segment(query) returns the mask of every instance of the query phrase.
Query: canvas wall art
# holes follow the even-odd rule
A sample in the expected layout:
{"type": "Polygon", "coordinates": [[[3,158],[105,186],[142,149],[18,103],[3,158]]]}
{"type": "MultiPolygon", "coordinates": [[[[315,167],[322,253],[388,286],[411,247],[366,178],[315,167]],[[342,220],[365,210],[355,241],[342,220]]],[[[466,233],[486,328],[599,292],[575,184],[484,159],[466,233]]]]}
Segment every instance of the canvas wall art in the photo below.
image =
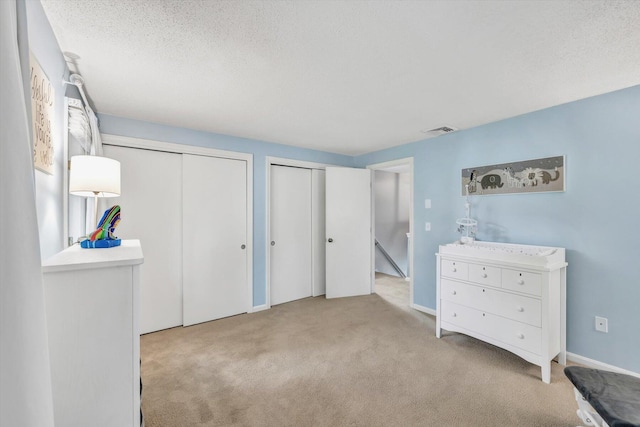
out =
{"type": "Polygon", "coordinates": [[[52,85],[33,54],[30,54],[30,61],[31,68],[30,72],[32,124],[33,144],[33,159],[35,168],[48,174],[53,174],[54,153],[52,124],[54,117],[54,101],[55,97],[52,85]]]}
{"type": "Polygon", "coordinates": [[[481,166],[462,169],[462,196],[466,195],[465,185],[469,185],[469,194],[474,195],[550,192],[565,191],[565,165],[564,156],[552,157],[485,166],[481,166]]]}

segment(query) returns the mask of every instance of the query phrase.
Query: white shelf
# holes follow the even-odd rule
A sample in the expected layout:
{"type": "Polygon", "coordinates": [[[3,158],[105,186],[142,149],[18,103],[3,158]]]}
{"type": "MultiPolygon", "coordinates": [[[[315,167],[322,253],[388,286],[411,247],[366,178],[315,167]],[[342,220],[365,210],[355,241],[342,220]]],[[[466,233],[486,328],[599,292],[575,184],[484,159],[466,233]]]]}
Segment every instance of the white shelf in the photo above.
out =
{"type": "Polygon", "coordinates": [[[139,240],[123,240],[120,246],[109,248],[87,249],[82,248],[77,244],[49,258],[43,262],[42,269],[43,273],[101,268],[106,268],[119,266],[136,265],[143,263],[143,254],[139,240]]]}

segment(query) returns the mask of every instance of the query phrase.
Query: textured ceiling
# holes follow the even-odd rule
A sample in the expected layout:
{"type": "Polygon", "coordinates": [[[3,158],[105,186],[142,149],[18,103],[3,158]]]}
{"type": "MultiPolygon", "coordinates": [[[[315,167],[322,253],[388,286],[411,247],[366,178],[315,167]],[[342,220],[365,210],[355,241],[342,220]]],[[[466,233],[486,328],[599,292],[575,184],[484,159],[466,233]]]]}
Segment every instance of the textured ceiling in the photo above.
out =
{"type": "Polygon", "coordinates": [[[62,50],[79,56],[69,67],[85,77],[86,89],[98,112],[147,121],[353,155],[424,139],[422,131],[446,125],[464,129],[575,100],[640,84],[640,1],[233,1],[177,0],[41,0],[62,50]]]}

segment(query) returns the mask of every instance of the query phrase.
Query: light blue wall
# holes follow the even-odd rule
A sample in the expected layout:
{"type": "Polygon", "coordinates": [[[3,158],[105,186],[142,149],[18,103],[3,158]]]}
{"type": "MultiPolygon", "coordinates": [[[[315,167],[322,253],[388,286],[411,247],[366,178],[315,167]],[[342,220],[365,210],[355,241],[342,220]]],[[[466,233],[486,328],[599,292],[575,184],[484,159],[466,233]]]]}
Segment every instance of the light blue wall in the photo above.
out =
{"type": "Polygon", "coordinates": [[[266,156],[317,162],[342,166],[353,166],[353,157],[341,155],[260,141],[163,125],[106,115],[99,113],[100,127],[101,133],[148,139],[153,140],[206,147],[253,154],[254,197],[253,201],[254,207],[253,218],[254,224],[253,281],[254,290],[253,301],[254,306],[259,306],[266,303],[266,251],[267,235],[266,212],[266,156]]]}
{"type": "MultiPolygon", "coordinates": [[[[38,170],[35,171],[36,197],[36,203],[40,240],[41,256],[43,260],[62,250],[64,241],[63,232],[63,199],[66,195],[63,190],[63,175],[66,171],[63,153],[64,117],[66,113],[64,106],[65,87],[62,81],[68,77],[68,69],[54,34],[40,2],[31,0],[27,1],[22,0],[17,3],[20,43],[20,56],[25,88],[25,95],[29,102],[30,93],[29,70],[29,48],[46,74],[55,92],[54,107],[55,111],[52,123],[52,135],[54,150],[54,171],[52,176],[38,170]],[[25,40],[25,33],[29,39],[25,40]]],[[[30,103],[27,107],[30,115],[30,103]]]]}
{"type": "Polygon", "coordinates": [[[631,88],[547,109],[475,128],[357,157],[354,165],[361,166],[406,157],[414,157],[415,172],[414,193],[415,243],[415,303],[432,308],[436,306],[435,254],[440,244],[457,240],[455,219],[464,216],[464,200],[459,191],[461,168],[561,155],[566,155],[566,191],[561,193],[479,196],[472,199],[472,216],[479,220],[479,240],[565,247],[567,251],[567,345],[570,352],[640,373],[640,228],[637,224],[640,214],[640,108],[640,85],[631,88]],[[609,334],[595,332],[593,319],[597,315],[609,318],[609,334]],[[426,198],[432,199],[432,209],[423,209],[426,198]],[[424,222],[432,222],[432,231],[424,232],[424,222]]]}

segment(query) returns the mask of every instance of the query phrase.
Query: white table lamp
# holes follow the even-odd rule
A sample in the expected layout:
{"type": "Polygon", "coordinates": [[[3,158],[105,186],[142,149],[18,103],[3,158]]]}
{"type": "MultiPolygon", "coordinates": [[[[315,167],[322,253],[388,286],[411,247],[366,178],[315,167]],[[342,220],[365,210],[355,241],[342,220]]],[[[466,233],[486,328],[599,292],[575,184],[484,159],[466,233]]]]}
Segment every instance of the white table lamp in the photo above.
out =
{"type": "Polygon", "coordinates": [[[94,196],[94,203],[95,225],[97,228],[98,220],[97,201],[99,197],[115,197],[120,196],[120,164],[117,160],[99,156],[81,155],[71,157],[69,184],[69,194],[87,197],[94,196]]]}

